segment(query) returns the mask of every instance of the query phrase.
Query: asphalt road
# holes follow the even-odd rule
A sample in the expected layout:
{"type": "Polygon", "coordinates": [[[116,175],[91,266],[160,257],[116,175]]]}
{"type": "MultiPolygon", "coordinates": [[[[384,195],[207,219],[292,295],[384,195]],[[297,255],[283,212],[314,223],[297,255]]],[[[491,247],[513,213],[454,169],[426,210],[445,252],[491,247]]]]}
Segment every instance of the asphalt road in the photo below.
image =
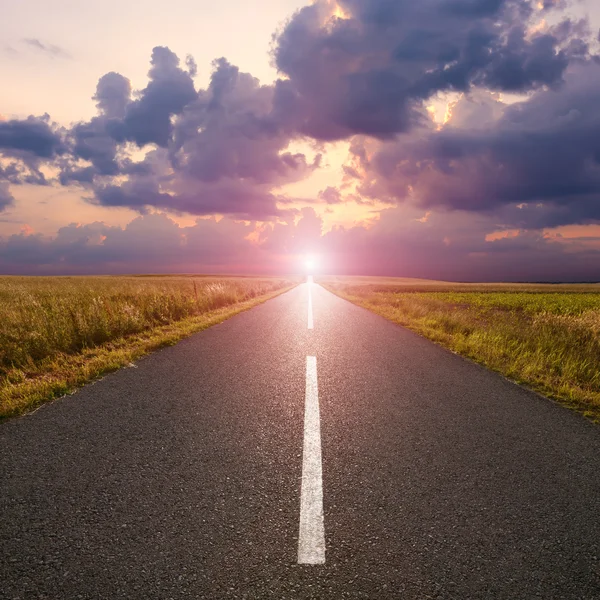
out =
{"type": "Polygon", "coordinates": [[[142,360],[30,415],[0,425],[0,599],[43,599],[318,598],[444,598],[600,599],[600,429],[581,417],[364,310],[312,285],[314,329],[308,330],[308,283],[290,292],[142,360]],[[319,564],[298,564],[300,511],[308,502],[306,548],[319,564]],[[317,377],[308,394],[308,357],[313,357],[317,377]],[[318,548],[320,526],[324,526],[324,556],[318,548]],[[323,512],[320,518],[318,483],[322,488],[323,512]]]}

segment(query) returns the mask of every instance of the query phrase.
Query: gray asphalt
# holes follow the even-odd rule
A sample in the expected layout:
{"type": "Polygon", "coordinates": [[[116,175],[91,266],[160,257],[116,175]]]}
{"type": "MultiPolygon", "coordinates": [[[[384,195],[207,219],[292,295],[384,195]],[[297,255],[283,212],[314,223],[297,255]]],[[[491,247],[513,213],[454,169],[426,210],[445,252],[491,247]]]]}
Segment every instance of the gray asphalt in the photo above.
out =
{"type": "Polygon", "coordinates": [[[577,415],[313,285],[314,331],[307,330],[307,287],[306,283],[279,297],[142,360],[28,416],[0,425],[0,599],[361,598],[489,598],[600,599],[600,429],[577,415]],[[322,441],[326,563],[316,566],[297,565],[306,355],[317,356],[322,441]]]}

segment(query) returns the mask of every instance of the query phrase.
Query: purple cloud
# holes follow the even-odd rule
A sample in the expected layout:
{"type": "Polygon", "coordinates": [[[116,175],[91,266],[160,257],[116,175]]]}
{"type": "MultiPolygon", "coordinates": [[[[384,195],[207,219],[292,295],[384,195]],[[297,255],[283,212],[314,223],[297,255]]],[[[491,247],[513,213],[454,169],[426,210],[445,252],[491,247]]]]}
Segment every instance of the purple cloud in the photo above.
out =
{"type": "Polygon", "coordinates": [[[131,95],[132,91],[130,82],[126,77],[114,72],[109,72],[100,78],[97,85],[96,92],[93,98],[97,103],[97,107],[99,111],[104,117],[122,119],[125,115],[127,107],[131,100],[131,95]]]}
{"type": "Polygon", "coordinates": [[[197,96],[191,74],[179,67],[180,60],[172,51],[165,47],[155,47],[152,52],[151,67],[149,74],[150,81],[139,97],[127,106],[124,121],[126,136],[141,147],[152,142],[162,147],[167,147],[172,133],[171,117],[181,113],[186,105],[194,100],[197,96]]]}
{"type": "Polygon", "coordinates": [[[9,183],[0,181],[0,213],[4,210],[14,202],[14,198],[10,192],[9,183]]]}
{"type": "Polygon", "coordinates": [[[486,239],[495,227],[493,218],[462,211],[437,211],[424,218],[415,208],[406,206],[385,210],[372,226],[336,227],[324,236],[320,245],[322,254],[328,261],[327,270],[335,274],[397,276],[459,281],[600,281],[600,238],[593,240],[591,245],[572,240],[568,244],[546,236],[541,232],[522,230],[502,238],[493,240],[486,239]]]}
{"type": "Polygon", "coordinates": [[[588,281],[600,279],[600,237],[593,240],[573,240],[568,244],[537,232],[518,231],[499,239],[490,239],[487,234],[494,228],[493,220],[473,213],[440,211],[426,216],[416,207],[404,206],[383,211],[379,219],[369,226],[360,225],[350,228],[337,227],[323,236],[323,221],[311,207],[303,209],[299,220],[258,225],[229,219],[199,219],[195,225],[182,228],[164,214],[149,214],[136,218],[124,228],[98,223],[83,225],[72,224],[60,229],[55,237],[23,233],[0,239],[0,273],[47,274],[161,272],[228,272],[285,273],[297,270],[300,259],[307,252],[318,252],[323,260],[325,271],[337,273],[394,275],[465,281],[588,281]]]}
{"type": "Polygon", "coordinates": [[[13,119],[0,122],[0,152],[8,156],[19,156],[28,155],[44,159],[51,159],[65,150],[61,135],[50,123],[47,115],[42,118],[31,116],[23,120],[13,119]]]}
{"type": "Polygon", "coordinates": [[[600,221],[600,63],[589,62],[572,67],[566,75],[565,85],[557,89],[541,90],[525,101],[498,109],[498,102],[491,96],[486,107],[485,102],[474,104],[466,97],[455,106],[461,126],[455,127],[452,120],[439,131],[429,128],[399,137],[395,142],[383,143],[370,159],[360,143],[356,143],[352,151],[364,174],[359,190],[368,197],[400,201],[413,197],[425,207],[439,206],[470,211],[496,211],[504,223],[521,227],[538,228],[573,223],[600,221]],[[469,104],[487,121],[478,124],[469,104]]]}
{"type": "Polygon", "coordinates": [[[328,204],[338,204],[343,202],[343,200],[340,192],[336,187],[329,186],[324,190],[320,191],[318,195],[319,199],[322,200],[328,204]]]}
{"type": "MultiPolygon", "coordinates": [[[[542,5],[526,0],[339,0],[340,18],[331,2],[320,0],[298,11],[274,39],[273,58],[283,77],[267,86],[222,58],[216,60],[208,87],[197,90],[193,82],[198,68],[191,56],[183,62],[168,47],[153,48],[147,86],[133,93],[129,79],[112,71],[100,77],[93,97],[99,113],[87,122],[77,123],[66,133],[50,123],[49,118],[0,121],[0,180],[9,183],[47,183],[42,166],[60,170],[59,183],[83,185],[91,201],[104,206],[127,206],[147,215],[152,207],[197,215],[222,214],[249,220],[290,219],[280,187],[304,179],[321,167],[321,157],[291,150],[293,141],[350,139],[353,160],[344,168],[347,179],[355,179],[361,196],[356,201],[396,204],[410,200],[428,208],[487,215],[501,226],[531,228],[600,221],[599,123],[600,77],[598,58],[590,55],[587,24],[566,18],[564,0],[545,0],[542,5]],[[437,130],[425,107],[432,98],[449,91],[464,93],[447,124],[437,130]],[[524,100],[506,107],[496,92],[528,93],[524,100]],[[547,11],[555,11],[551,26],[533,27],[547,11]],[[134,144],[147,154],[141,162],[132,160],[134,144]]],[[[330,185],[313,200],[333,204],[343,201],[339,190],[330,185]]]]}
{"type": "Polygon", "coordinates": [[[163,214],[148,214],[135,219],[124,228],[109,226],[99,222],[83,225],[71,224],[60,229],[55,237],[48,237],[38,234],[29,235],[22,233],[0,240],[0,272],[40,274],[47,273],[100,273],[110,271],[115,273],[193,271],[198,269],[215,272],[235,271],[237,265],[242,271],[252,265],[254,259],[260,264],[259,251],[245,238],[252,230],[251,226],[224,219],[218,222],[213,219],[203,219],[190,227],[181,227],[163,214]]]}
{"type": "MultiPolygon", "coordinates": [[[[191,83],[190,74],[179,70],[177,57],[164,49],[155,49],[151,83],[142,94],[140,103],[156,104],[164,114],[139,120],[140,126],[153,127],[164,119],[164,139],[154,139],[160,147],[166,141],[166,148],[148,152],[145,160],[135,163],[119,155],[119,149],[126,139],[132,138],[131,115],[140,110],[140,104],[125,102],[130,92],[123,80],[113,75],[100,79],[96,96],[101,115],[88,122],[74,125],[69,137],[74,159],[64,161],[61,177],[63,183],[75,181],[92,187],[97,203],[108,206],[128,206],[143,212],[149,206],[201,215],[218,213],[264,219],[283,214],[276,204],[281,199],[272,190],[278,186],[303,179],[320,166],[320,155],[309,161],[304,154],[286,151],[293,134],[280,128],[272,114],[273,86],[263,86],[249,74],[243,73],[223,59],[215,61],[209,88],[188,95],[169,105],[160,99],[162,94],[170,94],[173,88],[172,75],[181,82],[191,83]],[[165,81],[165,87],[152,88],[153,83],[165,81]],[[182,113],[173,120],[171,112],[177,108],[182,113]],[[112,179],[116,175],[128,177],[125,181],[112,179]],[[119,111],[125,114],[123,119],[115,118],[119,111]],[[81,160],[92,164],[82,166],[81,160]]],[[[151,138],[144,135],[136,140],[139,144],[151,138]]]]}
{"type": "Polygon", "coordinates": [[[321,0],[297,12],[278,37],[274,54],[276,65],[290,79],[277,83],[276,99],[281,115],[287,115],[297,130],[314,138],[325,140],[343,139],[357,133],[386,139],[424,122],[423,100],[443,91],[467,91],[475,85],[503,91],[521,92],[559,83],[569,62],[586,51],[587,44],[577,36],[581,32],[566,19],[561,26],[544,33],[531,33],[528,28],[534,14],[533,3],[526,0],[421,0],[341,0],[340,5],[347,13],[345,19],[333,15],[331,3],[321,0]]]}
{"type": "Polygon", "coordinates": [[[52,164],[60,157],[67,153],[68,149],[64,141],[64,131],[51,122],[48,114],[41,117],[30,116],[26,119],[0,120],[0,156],[3,160],[0,164],[0,181],[4,180],[14,184],[21,184],[26,183],[40,185],[47,185],[46,177],[40,169],[43,164],[52,164]]]}

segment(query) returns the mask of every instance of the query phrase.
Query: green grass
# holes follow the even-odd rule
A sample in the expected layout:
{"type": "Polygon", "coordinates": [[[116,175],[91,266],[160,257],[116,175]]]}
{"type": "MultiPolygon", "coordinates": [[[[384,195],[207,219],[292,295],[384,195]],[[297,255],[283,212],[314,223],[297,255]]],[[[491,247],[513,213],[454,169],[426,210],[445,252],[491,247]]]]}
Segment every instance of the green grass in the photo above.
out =
{"type": "Polygon", "coordinates": [[[463,284],[368,278],[325,278],[318,282],[334,293],[412,330],[450,349],[489,367],[519,383],[524,384],[582,413],[596,422],[600,422],[600,285],[486,284],[463,284]]]}
{"type": "Polygon", "coordinates": [[[285,291],[298,282],[290,278],[205,277],[199,276],[135,277],[0,277],[0,419],[25,413],[47,401],[70,392],[91,380],[128,364],[152,350],[172,344],[186,336],[210,326],[285,291]]]}

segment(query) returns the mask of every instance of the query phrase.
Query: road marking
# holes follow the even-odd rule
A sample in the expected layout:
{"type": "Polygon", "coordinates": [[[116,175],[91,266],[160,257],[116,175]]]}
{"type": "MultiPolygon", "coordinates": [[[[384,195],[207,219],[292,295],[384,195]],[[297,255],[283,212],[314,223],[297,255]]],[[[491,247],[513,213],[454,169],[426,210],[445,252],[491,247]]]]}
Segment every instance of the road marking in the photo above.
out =
{"type": "Polygon", "coordinates": [[[300,520],[298,548],[298,564],[325,564],[325,545],[323,503],[322,472],[321,442],[316,357],[307,355],[306,370],[306,385],[303,458],[301,492],[300,520]]]}
{"type": "Polygon", "coordinates": [[[311,283],[312,283],[309,279],[308,288],[308,329],[311,330],[313,329],[313,319],[312,298],[312,294],[311,290],[312,288],[311,283]]]}

